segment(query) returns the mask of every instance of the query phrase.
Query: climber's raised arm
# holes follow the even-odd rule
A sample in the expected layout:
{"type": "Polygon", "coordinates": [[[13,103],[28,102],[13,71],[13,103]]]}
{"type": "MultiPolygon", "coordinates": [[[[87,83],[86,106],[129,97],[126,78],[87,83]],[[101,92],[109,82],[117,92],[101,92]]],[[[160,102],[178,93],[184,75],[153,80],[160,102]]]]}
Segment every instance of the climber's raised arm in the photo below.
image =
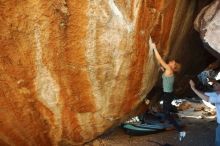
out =
{"type": "Polygon", "coordinates": [[[152,51],[153,49],[153,51],[155,55],[157,60],[160,64],[165,70],[169,70],[170,68],[168,64],[163,60],[156,47],[155,43],[153,43],[151,37],[149,39],[149,46],[152,51]]]}
{"type": "Polygon", "coordinates": [[[171,69],[170,68],[167,63],[163,60],[158,51],[156,48],[157,47],[153,48],[155,56],[156,56],[157,61],[161,64],[164,69],[165,67],[165,70],[171,69]]]}

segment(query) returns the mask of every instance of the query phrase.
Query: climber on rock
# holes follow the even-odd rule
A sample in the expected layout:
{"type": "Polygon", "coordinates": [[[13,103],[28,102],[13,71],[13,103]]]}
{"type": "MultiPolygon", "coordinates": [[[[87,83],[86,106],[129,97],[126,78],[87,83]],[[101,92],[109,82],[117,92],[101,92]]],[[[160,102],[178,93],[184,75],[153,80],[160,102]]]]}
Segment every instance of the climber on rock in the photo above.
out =
{"type": "Polygon", "coordinates": [[[181,66],[177,61],[173,60],[168,61],[168,63],[165,62],[160,55],[157,49],[155,44],[152,41],[150,37],[149,43],[150,47],[153,51],[157,60],[164,69],[164,71],[162,75],[163,96],[163,111],[165,115],[165,119],[168,120],[169,120],[169,122],[173,124],[179,133],[179,139],[181,142],[186,135],[186,132],[182,130],[182,129],[177,122],[171,115],[172,105],[171,103],[174,98],[173,92],[174,90],[173,88],[175,76],[173,75],[181,70],[181,66]]]}

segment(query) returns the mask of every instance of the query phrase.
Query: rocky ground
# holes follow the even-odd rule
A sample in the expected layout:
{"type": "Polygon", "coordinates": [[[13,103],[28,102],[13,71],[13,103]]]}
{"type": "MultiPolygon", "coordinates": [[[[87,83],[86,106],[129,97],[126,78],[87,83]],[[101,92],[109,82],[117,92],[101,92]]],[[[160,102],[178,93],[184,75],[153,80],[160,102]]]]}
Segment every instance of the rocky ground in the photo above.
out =
{"type": "Polygon", "coordinates": [[[186,129],[187,135],[183,142],[178,141],[178,135],[176,131],[174,130],[167,131],[155,134],[148,135],[142,136],[130,136],[126,134],[125,133],[120,127],[115,128],[112,132],[109,133],[104,135],[97,139],[85,145],[86,146],[162,146],[166,144],[169,144],[166,146],[214,146],[215,128],[216,124],[215,120],[205,119],[198,119],[186,118],[182,120],[186,123],[185,131],[186,129]]]}
{"type": "Polygon", "coordinates": [[[181,106],[185,108],[188,107],[188,109],[184,109],[186,110],[179,113],[184,114],[188,115],[186,116],[181,118],[181,119],[185,124],[186,125],[184,129],[187,133],[186,138],[181,143],[178,139],[178,133],[174,130],[165,131],[160,133],[141,136],[132,136],[128,135],[119,127],[117,127],[110,132],[101,136],[97,139],[89,143],[85,144],[85,146],[214,146],[216,119],[214,118],[206,117],[204,114],[204,108],[200,108],[199,109],[200,105],[205,106],[202,104],[196,104],[187,102],[187,104],[185,103],[181,106]],[[201,109],[200,112],[196,110],[201,109]],[[193,115],[191,116],[187,116],[189,115],[193,115]],[[188,105],[190,104],[191,106],[188,105]]]}

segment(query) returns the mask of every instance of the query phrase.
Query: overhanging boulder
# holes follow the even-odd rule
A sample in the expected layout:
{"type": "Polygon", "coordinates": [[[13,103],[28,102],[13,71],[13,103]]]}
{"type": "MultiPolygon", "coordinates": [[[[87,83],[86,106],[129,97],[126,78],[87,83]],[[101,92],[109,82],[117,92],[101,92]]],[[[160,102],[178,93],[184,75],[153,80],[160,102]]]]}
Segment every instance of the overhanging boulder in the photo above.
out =
{"type": "MultiPolygon", "coordinates": [[[[81,1],[75,0],[68,1],[60,0],[44,1],[38,0],[32,1],[2,0],[0,7],[0,119],[0,145],[12,145],[27,146],[40,145],[44,146],[57,145],[75,145],[82,144],[93,139],[120,122],[139,105],[155,84],[158,77],[158,65],[148,44],[149,37],[151,36],[162,56],[174,56],[181,58],[181,62],[184,66],[184,73],[195,71],[203,65],[201,61],[206,62],[207,56],[203,56],[204,52],[201,46],[196,43],[183,49],[183,45],[188,43],[189,33],[192,29],[192,23],[198,9],[198,3],[206,4],[209,0],[192,0],[188,1],[180,0],[171,0],[167,1],[161,0],[154,1],[146,0],[125,1],[121,0],[85,0],[81,1]],[[194,55],[202,56],[192,62],[194,55]]],[[[195,42],[193,36],[190,41],[195,42]]]]}
{"type": "Polygon", "coordinates": [[[220,1],[218,0],[216,0],[201,10],[194,23],[195,23],[195,29],[199,32],[200,32],[201,37],[203,40],[207,49],[208,49],[210,53],[212,53],[215,57],[220,58],[220,38],[219,40],[220,32],[220,1]]]}

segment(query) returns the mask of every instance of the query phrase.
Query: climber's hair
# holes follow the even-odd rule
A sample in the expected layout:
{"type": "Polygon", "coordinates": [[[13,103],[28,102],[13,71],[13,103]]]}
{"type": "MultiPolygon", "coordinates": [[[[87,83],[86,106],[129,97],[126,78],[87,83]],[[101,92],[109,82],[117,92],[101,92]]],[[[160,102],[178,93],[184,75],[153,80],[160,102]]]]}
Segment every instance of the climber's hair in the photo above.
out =
{"type": "Polygon", "coordinates": [[[180,72],[182,67],[179,60],[175,58],[168,58],[167,61],[167,63],[174,61],[175,61],[175,69],[174,67],[173,71],[178,73],[179,72],[180,72]]]}
{"type": "Polygon", "coordinates": [[[172,61],[174,61],[179,64],[180,64],[180,61],[178,59],[171,57],[170,57],[166,59],[166,63],[168,63],[172,61]]]}

